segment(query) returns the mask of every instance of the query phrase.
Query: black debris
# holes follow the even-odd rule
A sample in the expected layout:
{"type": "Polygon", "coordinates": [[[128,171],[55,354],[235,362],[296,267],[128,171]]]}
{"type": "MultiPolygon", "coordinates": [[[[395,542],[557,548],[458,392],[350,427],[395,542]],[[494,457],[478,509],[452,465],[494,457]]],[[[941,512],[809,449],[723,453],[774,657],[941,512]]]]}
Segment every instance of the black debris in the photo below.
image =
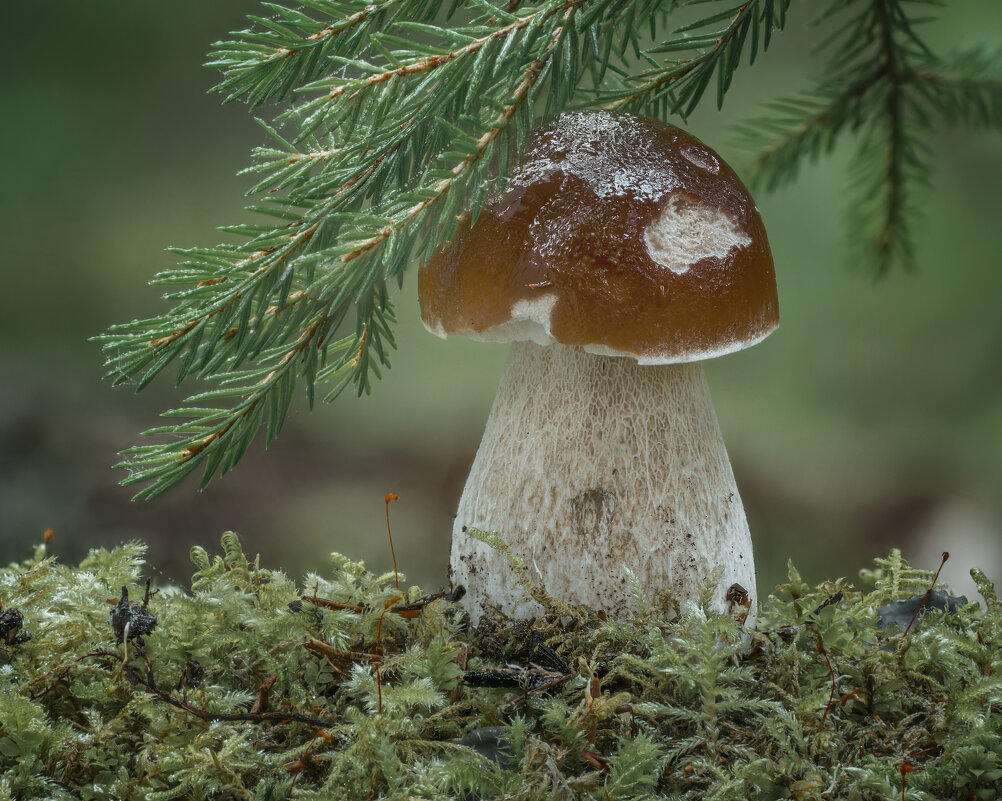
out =
{"type": "Polygon", "coordinates": [[[23,627],[23,617],[20,612],[16,607],[12,607],[0,613],[0,644],[8,646],[23,644],[31,639],[31,634],[26,632],[22,634],[19,633],[23,627]]]}
{"type": "Polygon", "coordinates": [[[488,759],[508,769],[514,768],[513,760],[506,753],[510,745],[505,735],[508,730],[506,726],[484,726],[472,730],[461,738],[460,744],[476,751],[488,759]]]}
{"type": "Polygon", "coordinates": [[[571,669],[567,662],[552,648],[547,644],[542,634],[534,630],[530,635],[527,662],[541,667],[547,670],[563,674],[570,673],[571,669]]]}
{"type": "Polygon", "coordinates": [[[188,660],[183,670],[177,686],[178,688],[185,687],[194,689],[200,686],[204,678],[204,669],[198,661],[194,660],[188,660]]]}
{"type": "Polygon", "coordinates": [[[126,631],[129,640],[134,640],[140,646],[144,645],[142,637],[151,633],[157,624],[157,618],[148,611],[145,603],[141,604],[128,601],[127,587],[123,586],[121,598],[112,611],[110,621],[115,632],[117,641],[121,643],[126,636],[126,631]]]}
{"type": "Polygon", "coordinates": [[[950,596],[941,591],[931,591],[926,601],[926,594],[914,595],[906,599],[891,601],[878,609],[879,625],[882,631],[892,623],[897,623],[902,631],[906,629],[919,608],[922,607],[919,617],[923,616],[933,609],[952,614],[969,602],[965,596],[950,596]]]}

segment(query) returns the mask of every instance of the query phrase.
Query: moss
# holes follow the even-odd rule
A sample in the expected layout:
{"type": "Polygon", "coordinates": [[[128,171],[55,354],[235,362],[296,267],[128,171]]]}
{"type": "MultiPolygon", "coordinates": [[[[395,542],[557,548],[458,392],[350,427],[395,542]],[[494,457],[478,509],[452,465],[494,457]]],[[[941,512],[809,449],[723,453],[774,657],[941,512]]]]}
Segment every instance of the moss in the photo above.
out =
{"type": "Polygon", "coordinates": [[[532,589],[552,613],[529,624],[495,618],[473,632],[452,600],[396,588],[393,575],[372,575],[360,564],[335,554],[325,575],[308,575],[300,585],[245,558],[236,535],[225,534],[220,557],[194,548],[191,591],[164,587],[145,596],[141,544],[94,551],[77,567],[59,564],[39,549],[29,561],[0,569],[0,598],[12,610],[0,655],[0,798],[17,799],[457,799],[829,799],[996,799],[1002,797],[1002,614],[992,586],[975,570],[983,602],[922,616],[908,632],[879,628],[878,609],[889,601],[926,592],[934,577],[906,566],[896,551],[864,573],[865,590],[840,580],[811,588],[791,565],[788,580],[759,605],[758,631],[666,597],[643,599],[644,614],[630,621],[605,621],[589,610],[559,605],[532,589]],[[146,621],[141,639],[110,620],[115,609],[146,621]],[[123,585],[133,599],[122,608],[123,585]]]}

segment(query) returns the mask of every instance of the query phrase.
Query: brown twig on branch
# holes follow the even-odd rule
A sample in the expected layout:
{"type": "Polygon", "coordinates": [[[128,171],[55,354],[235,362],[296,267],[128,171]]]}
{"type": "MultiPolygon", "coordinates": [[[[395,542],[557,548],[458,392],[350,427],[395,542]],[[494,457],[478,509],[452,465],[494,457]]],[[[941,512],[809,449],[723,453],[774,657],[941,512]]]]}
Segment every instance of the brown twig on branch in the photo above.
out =
{"type": "Polygon", "coordinates": [[[322,641],[315,638],[311,638],[303,644],[304,648],[312,653],[332,659],[353,662],[378,662],[382,658],[379,654],[344,650],[333,647],[322,641]]]}
{"type": "MultiPolygon", "coordinates": [[[[241,288],[245,282],[241,282],[230,292],[204,314],[168,335],[151,340],[148,346],[156,348],[172,344],[192,331],[200,324],[223,312],[242,297],[241,288]]],[[[311,240],[321,223],[317,222],[305,229],[289,236],[290,242],[281,252],[277,258],[262,265],[250,277],[255,280],[259,275],[285,263],[289,257],[311,240]]],[[[278,249],[273,247],[257,251],[233,266],[237,269],[249,265],[259,259],[270,255],[278,249]]]]}
{"type": "MultiPolygon", "coordinates": [[[[178,454],[178,459],[184,461],[196,456],[215,441],[220,439],[228,433],[237,422],[246,418],[254,412],[266,395],[258,393],[253,399],[249,401],[241,412],[230,419],[224,426],[189,445],[178,454]]],[[[285,371],[296,356],[300,354],[309,346],[318,330],[327,320],[326,315],[321,315],[302,334],[291,349],[287,352],[279,366],[271,372],[260,382],[259,386],[266,387],[285,371]]]]}

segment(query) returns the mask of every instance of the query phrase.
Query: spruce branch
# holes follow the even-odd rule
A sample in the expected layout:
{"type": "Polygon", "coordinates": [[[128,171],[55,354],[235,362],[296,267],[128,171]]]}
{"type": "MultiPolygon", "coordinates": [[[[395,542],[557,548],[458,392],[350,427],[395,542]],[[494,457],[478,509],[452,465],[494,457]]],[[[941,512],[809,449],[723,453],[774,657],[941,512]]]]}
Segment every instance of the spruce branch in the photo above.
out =
{"type": "Polygon", "coordinates": [[[1002,130],[1002,43],[983,42],[975,45],[958,46],[938,59],[931,59],[924,69],[918,70],[914,76],[919,88],[928,92],[931,103],[938,104],[943,120],[960,122],[975,127],[1002,130]]]}
{"type": "MultiPolygon", "coordinates": [[[[403,0],[349,0],[345,2],[329,2],[325,0],[305,0],[299,4],[335,21],[329,22],[314,19],[302,9],[267,3],[263,4],[275,15],[271,18],[247,15],[258,28],[238,32],[238,40],[217,42],[207,65],[226,72],[226,78],[212,90],[227,94],[226,100],[245,99],[253,106],[286,96],[297,81],[307,80],[320,69],[334,40],[349,52],[357,52],[365,46],[367,35],[390,23],[403,4],[403,0]]],[[[441,3],[410,0],[410,12],[433,17],[441,3]]]]}
{"type": "MultiPolygon", "coordinates": [[[[269,140],[252,152],[251,221],[221,228],[237,240],[207,248],[175,249],[182,263],[155,276],[172,308],[159,316],[114,326],[102,336],[109,379],[141,388],[175,365],[177,382],[193,378],[211,385],[166,414],[167,424],[147,431],[158,443],[125,450],[126,482],[145,485],[137,497],[152,498],[202,467],[202,486],[234,466],[264,425],[268,443],[281,429],[298,385],[312,406],[319,383],[329,401],[348,388],[365,395],[388,364],[394,346],[391,283],[402,284],[407,267],[449,241],[460,225],[472,224],[488,195],[502,191],[511,165],[523,153],[533,123],[568,109],[601,105],[662,116],[691,114],[715,81],[717,106],[721,105],[741,64],[752,64],[785,26],[790,0],[303,0],[264,3],[265,15],[249,16],[252,26],[213,46],[210,64],[224,73],[215,91],[255,107],[276,104],[269,121],[259,120],[269,140]],[[712,3],[709,13],[685,25],[674,24],[674,12],[712,3]]],[[[937,57],[922,43],[912,9],[921,0],[831,0],[818,23],[831,30],[826,79],[800,95],[771,105],[769,115],[744,130],[761,153],[754,171],[771,188],[793,179],[804,160],[829,152],[846,132],[857,136],[856,231],[882,274],[892,262],[910,263],[915,190],[924,182],[925,134],[931,119],[944,115],[977,126],[998,128],[1002,119],[1002,48],[985,45],[937,57]]]]}
{"type": "Polygon", "coordinates": [[[930,153],[927,141],[935,119],[998,128],[1002,122],[1002,49],[997,45],[960,48],[942,57],[935,55],[918,34],[920,6],[937,5],[923,0],[834,0],[818,18],[817,23],[840,23],[824,44],[830,54],[823,78],[811,90],[769,104],[767,114],[741,125],[740,135],[745,145],[756,153],[751,180],[772,190],[795,179],[802,164],[831,152],[846,132],[857,136],[856,152],[849,173],[853,196],[848,217],[850,233],[861,261],[879,278],[896,264],[909,270],[915,263],[912,230],[921,213],[917,197],[928,182],[930,153]]]}
{"type": "Polygon", "coordinates": [[[611,0],[546,0],[515,14],[489,3],[474,3],[467,24],[441,28],[433,23],[442,3],[419,2],[406,6],[391,1],[363,8],[357,3],[310,3],[309,8],[346,14],[344,23],[309,22],[297,10],[268,5],[276,16],[265,31],[241,32],[240,43],[218,48],[216,64],[227,73],[219,89],[254,104],[283,97],[289,88],[286,71],[294,70],[300,84],[295,102],[272,124],[261,122],[274,144],[256,150],[251,172],[263,174],[251,191],[264,202],[247,208],[268,220],[223,228],[246,239],[243,244],[179,251],[186,260],[154,281],[187,287],[165,296],[176,304],[171,314],[113,327],[101,338],[108,352],[108,374],[116,383],[133,382],[140,389],[177,359],[179,381],[190,375],[218,383],[220,388],[195,395],[166,416],[190,419],[145,432],[169,441],[126,450],[127,483],[146,483],[137,498],[153,498],[202,465],[204,487],[216,472],[224,473],[238,461],[266,419],[268,442],[281,429],[297,382],[303,379],[311,404],[317,382],[333,382],[329,400],[349,386],[364,394],[387,363],[393,343],[388,281],[401,278],[413,252],[428,253],[452,236],[460,222],[476,215],[489,183],[502,184],[510,163],[525,146],[537,99],[544,97],[560,111],[575,91],[589,50],[581,46],[579,10],[588,7],[590,23],[616,29],[615,13],[624,3],[611,0]],[[354,334],[341,332],[354,311],[354,334]],[[214,405],[221,399],[234,399],[230,407],[214,405]]]}

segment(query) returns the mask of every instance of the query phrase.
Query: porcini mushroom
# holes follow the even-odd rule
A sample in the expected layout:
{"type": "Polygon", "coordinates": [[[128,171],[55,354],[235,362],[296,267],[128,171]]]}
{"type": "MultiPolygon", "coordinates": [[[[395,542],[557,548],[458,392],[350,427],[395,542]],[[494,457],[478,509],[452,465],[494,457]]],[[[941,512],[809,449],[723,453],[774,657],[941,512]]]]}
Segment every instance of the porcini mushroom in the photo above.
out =
{"type": "Polygon", "coordinates": [[[665,589],[681,600],[696,598],[718,567],[722,569],[710,607],[726,611],[728,588],[738,583],[755,598],[755,575],[750,534],[700,362],[758,343],[779,325],[772,256],[757,207],[732,169],[711,149],[686,132],[656,120],[630,114],[589,112],[566,114],[533,135],[524,157],[501,194],[488,201],[473,226],[463,226],[448,246],[434,254],[418,273],[423,324],[436,335],[461,334],[483,341],[514,342],[455,519],[451,558],[452,580],[466,587],[465,605],[476,620],[487,603],[522,618],[539,614],[538,603],[518,603],[525,595],[502,554],[467,533],[468,527],[498,532],[511,551],[522,556],[531,578],[553,597],[622,616],[634,608],[627,567],[650,599],[665,589]]]}

